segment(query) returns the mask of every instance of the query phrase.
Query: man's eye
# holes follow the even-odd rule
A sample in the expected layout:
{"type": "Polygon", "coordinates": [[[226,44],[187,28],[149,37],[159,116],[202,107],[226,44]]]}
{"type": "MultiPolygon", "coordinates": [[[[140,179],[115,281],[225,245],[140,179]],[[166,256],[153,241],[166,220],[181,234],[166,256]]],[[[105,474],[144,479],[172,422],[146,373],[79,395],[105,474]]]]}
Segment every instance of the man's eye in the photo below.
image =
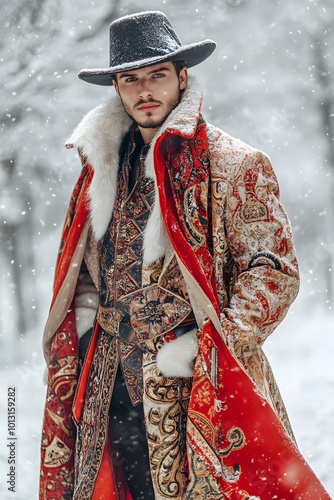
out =
{"type": "Polygon", "coordinates": [[[163,73],[156,73],[155,75],[154,73],[154,78],[161,78],[165,76],[163,73]]]}
{"type": "Polygon", "coordinates": [[[131,82],[135,81],[135,77],[129,77],[124,80],[127,82],[131,82]]]}

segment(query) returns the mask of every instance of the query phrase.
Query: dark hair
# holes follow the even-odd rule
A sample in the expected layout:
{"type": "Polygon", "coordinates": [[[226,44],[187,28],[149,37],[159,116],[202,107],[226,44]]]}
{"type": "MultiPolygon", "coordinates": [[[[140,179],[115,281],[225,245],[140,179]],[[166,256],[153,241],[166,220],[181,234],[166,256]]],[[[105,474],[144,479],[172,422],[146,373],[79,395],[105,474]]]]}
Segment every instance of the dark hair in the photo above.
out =
{"type": "MultiPolygon", "coordinates": [[[[185,62],[182,60],[178,60],[176,61],[171,61],[175,69],[177,76],[179,76],[181,69],[185,66],[185,62]]],[[[115,74],[112,74],[111,77],[112,82],[115,80],[117,84],[116,72],[115,74]]]]}
{"type": "Polygon", "coordinates": [[[179,76],[181,70],[185,65],[185,61],[181,60],[176,60],[178,61],[172,61],[173,64],[176,72],[177,76],[179,76]]]}

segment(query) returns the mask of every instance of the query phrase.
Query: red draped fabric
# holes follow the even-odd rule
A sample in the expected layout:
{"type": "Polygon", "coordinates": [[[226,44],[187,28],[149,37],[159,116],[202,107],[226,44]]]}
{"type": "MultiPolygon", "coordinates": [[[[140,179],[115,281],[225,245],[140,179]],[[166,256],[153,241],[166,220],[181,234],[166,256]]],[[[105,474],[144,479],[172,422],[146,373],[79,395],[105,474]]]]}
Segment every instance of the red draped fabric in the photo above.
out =
{"type": "MultiPolygon", "coordinates": [[[[204,464],[216,480],[225,496],[232,500],[258,499],[265,500],[286,500],[305,499],[329,500],[329,496],[291,440],[273,409],[260,394],[252,380],[234,357],[210,320],[205,324],[200,340],[200,346],[194,373],[192,393],[188,413],[187,440],[192,451],[204,464]],[[211,376],[203,376],[203,362],[211,376]]],[[[218,301],[211,272],[202,258],[211,259],[208,252],[205,258],[205,249],[192,247],[186,227],[179,215],[182,210],[182,192],[179,200],[177,190],[172,188],[173,179],[167,167],[167,155],[159,145],[164,141],[172,140],[173,135],[168,132],[160,138],[155,150],[155,165],[161,210],[169,237],[180,260],[200,286],[218,314],[218,301]]],[[[196,140],[202,141],[202,148],[208,150],[205,127],[202,127],[196,140]]],[[[200,170],[201,166],[195,164],[194,168],[200,170]]],[[[199,163],[198,156],[194,159],[199,163]]]]}

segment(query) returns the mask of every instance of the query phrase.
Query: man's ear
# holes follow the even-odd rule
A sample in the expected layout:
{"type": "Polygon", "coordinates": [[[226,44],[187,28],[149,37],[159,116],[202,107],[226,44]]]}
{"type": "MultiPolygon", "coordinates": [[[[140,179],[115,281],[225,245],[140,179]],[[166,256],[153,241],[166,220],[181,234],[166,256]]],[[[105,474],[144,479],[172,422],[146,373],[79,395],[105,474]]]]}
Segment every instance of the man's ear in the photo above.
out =
{"type": "Polygon", "coordinates": [[[115,79],[113,79],[112,82],[113,82],[113,86],[118,96],[120,97],[119,88],[118,90],[118,85],[115,79]]]}
{"type": "Polygon", "coordinates": [[[185,66],[181,68],[179,75],[179,86],[180,90],[184,90],[186,87],[187,86],[188,74],[187,68],[185,66]]]}

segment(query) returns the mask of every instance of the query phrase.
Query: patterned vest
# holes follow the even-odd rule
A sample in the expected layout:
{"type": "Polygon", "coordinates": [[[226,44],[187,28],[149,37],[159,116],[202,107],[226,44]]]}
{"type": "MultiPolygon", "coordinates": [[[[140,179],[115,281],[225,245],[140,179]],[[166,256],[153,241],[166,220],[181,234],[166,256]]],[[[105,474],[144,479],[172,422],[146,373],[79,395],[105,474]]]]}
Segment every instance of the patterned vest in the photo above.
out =
{"type": "Polygon", "coordinates": [[[154,181],[146,177],[144,163],[148,149],[143,143],[139,132],[132,127],[123,142],[121,149],[121,164],[118,177],[117,193],[112,217],[101,247],[101,261],[100,305],[110,307],[122,297],[142,287],[143,237],[143,233],[154,202],[154,181]]]}
{"type": "Polygon", "coordinates": [[[149,146],[144,145],[139,131],[132,127],[122,143],[121,150],[116,199],[111,220],[100,247],[100,305],[98,315],[98,321],[104,330],[118,337],[117,348],[123,374],[132,403],[137,405],[142,399],[142,358],[143,350],[156,349],[154,341],[165,332],[172,331],[181,324],[185,325],[185,321],[193,324],[194,320],[182,275],[174,258],[168,269],[167,283],[162,283],[162,287],[157,285],[163,266],[163,259],[158,260],[151,266],[143,268],[143,233],[153,206],[155,195],[154,181],[145,176],[145,161],[149,146]]]}

